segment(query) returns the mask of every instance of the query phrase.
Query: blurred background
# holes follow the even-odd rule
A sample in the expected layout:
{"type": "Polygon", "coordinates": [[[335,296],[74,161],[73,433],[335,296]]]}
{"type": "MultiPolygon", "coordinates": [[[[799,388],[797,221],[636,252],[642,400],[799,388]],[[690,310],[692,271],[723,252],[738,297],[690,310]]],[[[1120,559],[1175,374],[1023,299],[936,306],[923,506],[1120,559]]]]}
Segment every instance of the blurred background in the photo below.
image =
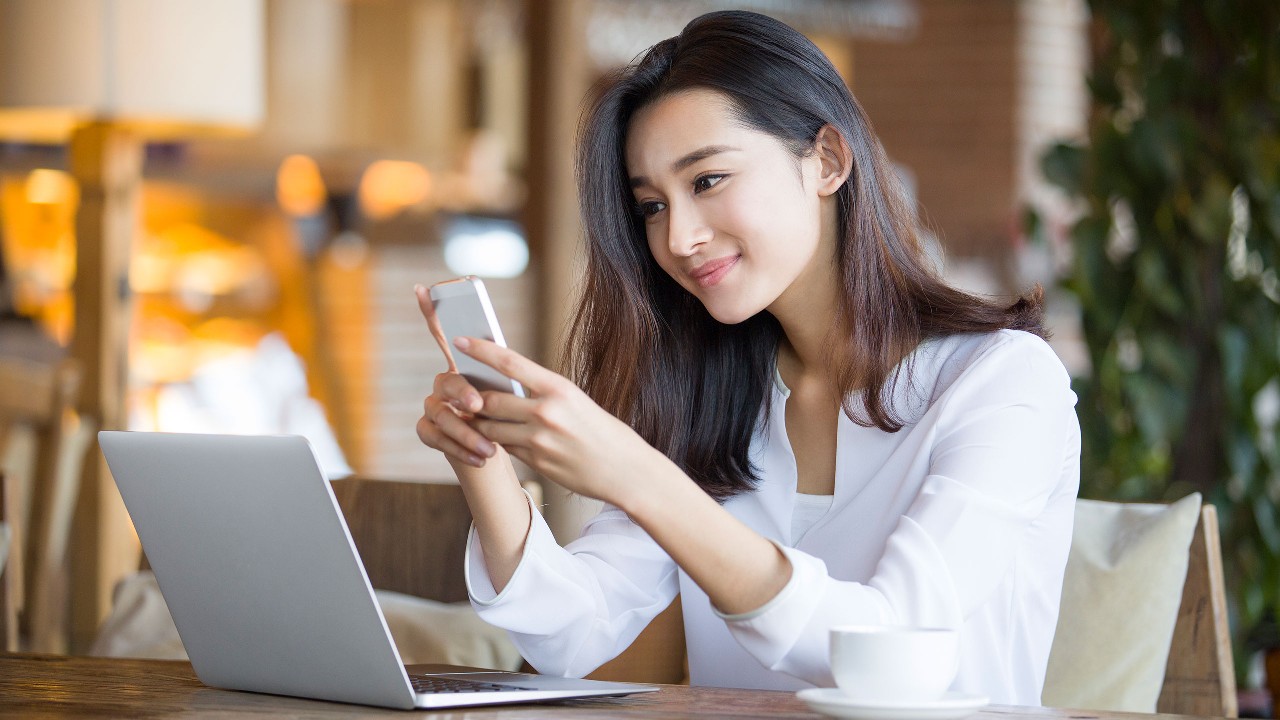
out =
{"type": "MultiPolygon", "coordinates": [[[[574,298],[581,242],[572,174],[573,138],[583,99],[596,80],[705,11],[740,7],[773,15],[804,31],[827,53],[865,108],[912,194],[942,273],[971,291],[1009,297],[1037,283],[1045,286],[1054,348],[1077,380],[1086,452],[1082,496],[1165,501],[1199,489],[1222,513],[1237,655],[1280,642],[1273,620],[1280,598],[1280,488],[1276,242],[1280,221],[1280,24],[1274,4],[1057,0],[166,0],[0,0],[0,356],[63,368],[60,458],[28,462],[32,478],[57,465],[57,489],[21,502],[63,504],[62,631],[45,649],[83,652],[110,606],[113,584],[138,566],[139,546],[90,434],[95,428],[306,434],[329,474],[449,482],[450,468],[413,433],[431,378],[445,366],[418,313],[411,288],[467,273],[484,277],[512,347],[552,365],[574,298]]],[[[548,491],[552,526],[567,539],[586,509],[548,491]]],[[[22,476],[23,443],[0,438],[9,477],[22,476]]],[[[13,406],[26,385],[0,381],[13,406]]]]}

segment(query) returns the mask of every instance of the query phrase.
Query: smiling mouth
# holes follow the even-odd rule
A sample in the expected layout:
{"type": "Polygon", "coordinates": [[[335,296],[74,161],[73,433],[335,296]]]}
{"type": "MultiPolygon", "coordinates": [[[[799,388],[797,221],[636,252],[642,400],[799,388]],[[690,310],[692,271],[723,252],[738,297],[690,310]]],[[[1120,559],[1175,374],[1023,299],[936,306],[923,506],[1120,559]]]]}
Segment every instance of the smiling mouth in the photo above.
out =
{"type": "Polygon", "coordinates": [[[741,256],[733,255],[709,261],[692,270],[688,275],[701,287],[710,287],[718,283],[737,263],[741,256]]]}

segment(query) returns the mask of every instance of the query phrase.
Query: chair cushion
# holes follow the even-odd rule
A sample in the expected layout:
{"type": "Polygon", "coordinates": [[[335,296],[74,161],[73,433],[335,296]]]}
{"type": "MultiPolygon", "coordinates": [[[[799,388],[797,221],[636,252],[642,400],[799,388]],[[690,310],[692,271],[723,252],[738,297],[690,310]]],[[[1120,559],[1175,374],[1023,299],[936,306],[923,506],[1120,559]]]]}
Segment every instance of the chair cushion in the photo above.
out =
{"type": "MultiPolygon", "coordinates": [[[[481,621],[468,603],[443,603],[379,589],[375,594],[405,664],[441,663],[507,670],[518,670],[522,659],[504,631],[481,621]]],[[[97,656],[166,659],[186,659],[187,655],[152,572],[145,570],[122,580],[115,589],[112,611],[102,627],[89,654],[97,656]]]]}
{"type": "Polygon", "coordinates": [[[1190,545],[1203,503],[1198,492],[1169,505],[1153,504],[1126,504],[1085,500],[1077,501],[1073,538],[1065,575],[1058,625],[1050,656],[1042,699],[1045,706],[1155,713],[1185,582],[1190,545]]]}
{"type": "Polygon", "coordinates": [[[405,664],[424,664],[439,663],[515,671],[521,666],[522,658],[505,631],[481,620],[468,602],[443,603],[385,590],[376,590],[375,594],[405,664]]]}

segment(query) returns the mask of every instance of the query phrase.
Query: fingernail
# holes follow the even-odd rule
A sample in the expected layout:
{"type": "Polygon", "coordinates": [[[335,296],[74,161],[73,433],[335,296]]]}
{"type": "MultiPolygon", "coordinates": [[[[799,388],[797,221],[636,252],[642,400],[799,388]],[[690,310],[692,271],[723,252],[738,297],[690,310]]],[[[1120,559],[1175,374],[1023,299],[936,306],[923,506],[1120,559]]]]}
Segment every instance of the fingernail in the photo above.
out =
{"type": "Polygon", "coordinates": [[[457,337],[454,341],[455,346],[461,350],[466,350],[470,348],[471,342],[469,338],[463,337],[457,337]]]}
{"type": "Polygon", "coordinates": [[[476,443],[475,448],[483,457],[489,457],[493,455],[496,449],[492,443],[486,440],[481,440],[476,443]]]}
{"type": "Polygon", "coordinates": [[[477,393],[469,393],[465,399],[465,402],[468,408],[473,412],[478,411],[483,408],[483,400],[477,393]]]}
{"type": "Polygon", "coordinates": [[[475,455],[468,455],[467,460],[470,464],[476,467],[483,467],[485,461],[479,457],[475,455]]]}

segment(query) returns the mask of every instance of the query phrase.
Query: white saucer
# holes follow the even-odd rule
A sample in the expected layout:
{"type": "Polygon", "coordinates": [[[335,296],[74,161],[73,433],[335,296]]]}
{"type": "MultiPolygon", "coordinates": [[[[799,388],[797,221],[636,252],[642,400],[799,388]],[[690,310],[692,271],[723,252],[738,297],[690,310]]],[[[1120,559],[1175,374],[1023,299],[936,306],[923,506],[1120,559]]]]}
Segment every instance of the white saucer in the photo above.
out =
{"type": "Polygon", "coordinates": [[[797,696],[813,710],[829,716],[850,720],[959,720],[988,705],[989,699],[985,696],[953,692],[947,693],[936,700],[925,702],[893,702],[861,700],[834,688],[809,688],[797,692],[797,696]]]}

